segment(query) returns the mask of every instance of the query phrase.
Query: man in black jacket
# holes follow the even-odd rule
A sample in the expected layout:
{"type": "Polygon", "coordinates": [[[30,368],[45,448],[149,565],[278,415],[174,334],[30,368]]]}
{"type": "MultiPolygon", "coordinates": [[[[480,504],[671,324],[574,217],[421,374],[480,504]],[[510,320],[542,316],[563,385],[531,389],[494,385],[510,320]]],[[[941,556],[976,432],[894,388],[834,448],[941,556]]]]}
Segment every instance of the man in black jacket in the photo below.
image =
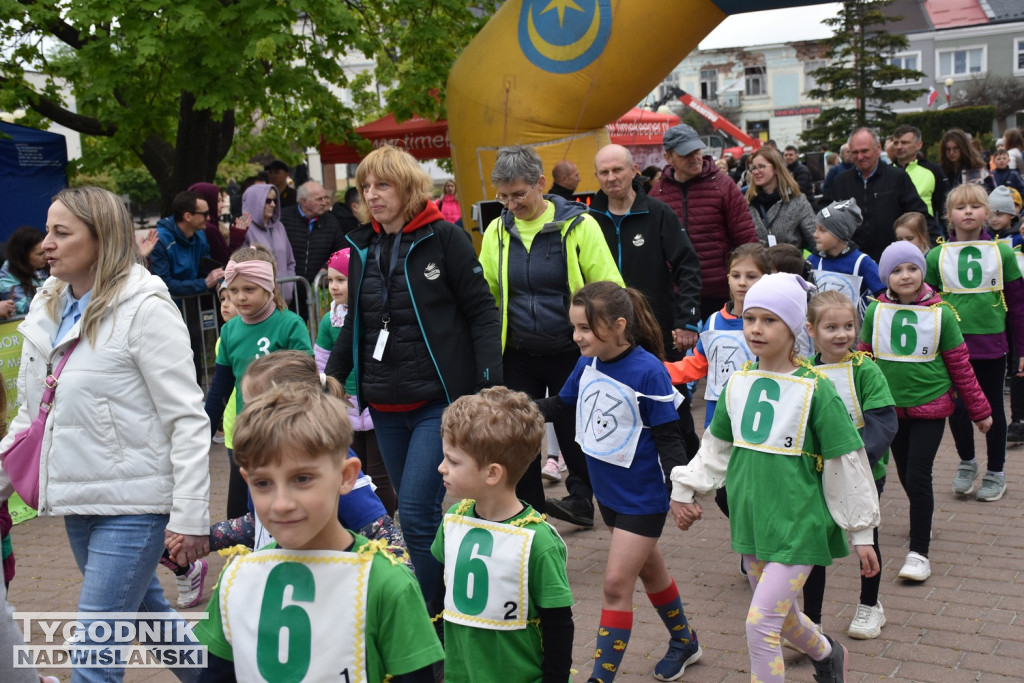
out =
{"type": "MultiPolygon", "coordinates": [[[[306,279],[312,287],[317,274],[333,253],[345,247],[344,232],[330,211],[330,196],[323,186],[313,180],[298,187],[296,205],[282,209],[281,218],[295,258],[297,275],[306,279]]],[[[299,311],[303,318],[308,316],[305,287],[297,287],[299,311]]]]}
{"type": "Polygon", "coordinates": [[[786,145],[783,156],[787,168],[796,181],[802,193],[807,197],[808,201],[813,203],[813,180],[810,170],[806,165],[799,161],[799,151],[794,145],[786,145]]]}
{"type": "Polygon", "coordinates": [[[864,222],[854,231],[853,240],[859,248],[877,262],[885,248],[895,240],[893,224],[898,217],[907,212],[914,211],[922,213],[926,217],[929,233],[934,241],[941,233],[929,211],[928,207],[918,193],[910,177],[903,170],[881,162],[881,145],[877,133],[867,128],[859,128],[851,136],[848,143],[853,157],[854,168],[838,174],[829,189],[830,197],[825,197],[829,202],[855,199],[862,212],[864,222]]]}
{"type": "Polygon", "coordinates": [[[626,284],[639,290],[645,295],[663,331],[667,354],[673,355],[673,348],[683,351],[695,345],[699,323],[701,282],[699,258],[678,217],[666,204],[645,194],[638,176],[638,169],[628,149],[614,144],[601,148],[595,157],[595,175],[601,188],[592,201],[590,213],[600,225],[613,256],[626,284]]]}

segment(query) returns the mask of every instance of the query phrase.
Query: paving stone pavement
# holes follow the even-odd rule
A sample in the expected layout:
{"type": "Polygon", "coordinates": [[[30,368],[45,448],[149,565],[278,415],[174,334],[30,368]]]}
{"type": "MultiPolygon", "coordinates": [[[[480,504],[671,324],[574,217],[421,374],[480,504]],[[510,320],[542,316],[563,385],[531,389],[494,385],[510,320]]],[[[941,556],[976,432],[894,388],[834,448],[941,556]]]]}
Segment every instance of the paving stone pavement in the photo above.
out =
{"type": "MultiPolygon", "coordinates": [[[[856,608],[859,592],[859,572],[855,558],[845,558],[830,567],[823,614],[824,628],[850,649],[848,681],[898,680],[939,682],[1024,681],[1024,447],[1010,447],[1007,460],[1008,494],[992,504],[955,496],[950,487],[957,459],[948,431],[936,459],[934,482],[936,506],[930,556],[933,574],[924,584],[906,584],[896,577],[907,551],[908,519],[906,499],[892,466],[882,498],[881,540],[883,575],[880,597],[888,620],[879,640],[852,641],[843,634],[856,608]]],[[[749,681],[744,624],[750,597],[749,585],[738,569],[738,557],[730,549],[727,521],[709,499],[704,520],[685,533],[668,523],[660,544],[705,652],[700,663],[689,667],[683,680],[695,682],[749,681]]],[[[27,611],[74,611],[81,581],[60,518],[34,519],[15,527],[13,537],[19,567],[9,595],[16,608],[27,611]]],[[[601,604],[601,584],[610,533],[600,522],[593,531],[554,521],[568,547],[570,583],[575,597],[574,681],[583,682],[589,674],[601,604]]],[[[652,680],[653,668],[666,647],[665,631],[638,582],[635,598],[635,628],[616,681],[624,683],[652,680]]],[[[215,516],[223,512],[226,493],[227,458],[222,445],[211,451],[212,509],[215,516]]],[[[789,681],[811,681],[813,670],[805,656],[784,649],[789,681]]],[[[124,680],[166,682],[176,680],[168,671],[132,670],[124,680]]],[[[177,593],[171,573],[161,568],[158,573],[173,605],[177,593]]],[[[213,556],[207,593],[224,560],[213,556]]],[[[703,404],[699,400],[693,409],[698,425],[703,423],[703,404]]],[[[565,495],[561,485],[548,485],[548,496],[565,495]]],[[[68,669],[44,672],[68,680],[68,669]]],[[[975,440],[983,454],[984,442],[979,435],[975,440]]]]}

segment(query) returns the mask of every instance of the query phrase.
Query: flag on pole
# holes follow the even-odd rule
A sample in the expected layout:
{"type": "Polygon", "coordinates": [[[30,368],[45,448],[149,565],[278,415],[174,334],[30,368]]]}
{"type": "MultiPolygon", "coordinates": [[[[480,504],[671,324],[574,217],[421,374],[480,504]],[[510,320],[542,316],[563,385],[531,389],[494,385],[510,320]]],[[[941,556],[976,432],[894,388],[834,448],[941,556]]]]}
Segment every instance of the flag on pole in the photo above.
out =
{"type": "Polygon", "coordinates": [[[928,99],[927,98],[929,108],[933,106],[938,97],[938,93],[933,86],[929,88],[928,99]]]}
{"type": "Polygon", "coordinates": [[[945,97],[947,101],[947,105],[951,105],[951,95],[950,88],[948,85],[944,85],[945,97]]]}

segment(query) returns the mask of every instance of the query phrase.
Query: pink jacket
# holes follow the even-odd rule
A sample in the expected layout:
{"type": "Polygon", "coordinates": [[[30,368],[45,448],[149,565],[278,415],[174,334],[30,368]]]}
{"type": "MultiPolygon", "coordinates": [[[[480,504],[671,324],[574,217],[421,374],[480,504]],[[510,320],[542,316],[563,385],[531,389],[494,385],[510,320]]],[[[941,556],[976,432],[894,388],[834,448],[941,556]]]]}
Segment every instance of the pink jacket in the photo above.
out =
{"type": "MultiPolygon", "coordinates": [[[[971,420],[976,422],[991,416],[992,410],[978,383],[971,365],[966,343],[961,343],[959,346],[941,353],[955,390],[963,399],[971,420]]],[[[954,409],[952,390],[923,405],[907,408],[896,408],[898,418],[929,419],[943,419],[951,415],[954,409]]],[[[915,305],[929,306],[941,303],[942,299],[929,285],[925,284],[915,305]]],[[[872,348],[868,342],[858,341],[857,350],[871,352],[872,348]]],[[[892,303],[900,303],[889,298],[886,291],[878,296],[879,302],[892,303]]]]}

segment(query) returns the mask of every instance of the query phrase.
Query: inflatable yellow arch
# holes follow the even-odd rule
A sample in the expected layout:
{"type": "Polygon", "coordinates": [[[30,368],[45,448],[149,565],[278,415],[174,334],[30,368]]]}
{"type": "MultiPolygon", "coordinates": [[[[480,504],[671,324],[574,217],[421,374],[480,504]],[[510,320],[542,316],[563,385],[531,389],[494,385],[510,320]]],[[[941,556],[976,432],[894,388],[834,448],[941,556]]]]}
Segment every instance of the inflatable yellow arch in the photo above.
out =
{"type": "Polygon", "coordinates": [[[489,179],[498,147],[510,144],[534,145],[543,160],[549,186],[552,165],[565,158],[579,166],[582,181],[578,192],[598,189],[591,170],[595,152],[610,141],[604,127],[644,98],[712,30],[730,14],[786,7],[817,4],[822,0],[670,0],[662,3],[643,0],[510,0],[501,7],[460,56],[450,74],[447,86],[447,107],[453,162],[465,217],[474,203],[493,197],[494,190],[489,179]]]}

